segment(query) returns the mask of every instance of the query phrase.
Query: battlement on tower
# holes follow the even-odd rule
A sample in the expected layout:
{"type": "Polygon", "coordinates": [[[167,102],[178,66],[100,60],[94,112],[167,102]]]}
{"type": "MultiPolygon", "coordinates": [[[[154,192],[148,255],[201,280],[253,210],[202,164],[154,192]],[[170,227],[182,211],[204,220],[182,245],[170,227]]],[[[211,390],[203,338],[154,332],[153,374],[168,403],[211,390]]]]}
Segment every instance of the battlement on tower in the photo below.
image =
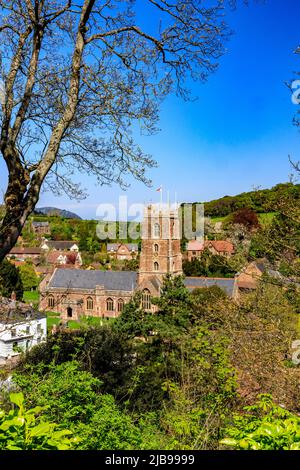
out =
{"type": "Polygon", "coordinates": [[[181,239],[181,225],[179,217],[179,205],[159,204],[150,204],[145,207],[142,225],[142,240],[150,239],[179,240],[181,239]]]}

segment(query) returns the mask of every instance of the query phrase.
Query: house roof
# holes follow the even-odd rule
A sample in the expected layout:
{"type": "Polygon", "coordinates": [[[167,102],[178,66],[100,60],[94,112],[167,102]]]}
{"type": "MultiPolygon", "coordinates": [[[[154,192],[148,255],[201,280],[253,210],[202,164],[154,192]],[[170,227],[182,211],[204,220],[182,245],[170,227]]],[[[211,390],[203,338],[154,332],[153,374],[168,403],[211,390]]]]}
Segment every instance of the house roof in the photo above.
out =
{"type": "Polygon", "coordinates": [[[64,269],[56,269],[50,280],[48,286],[50,288],[64,288],[87,289],[95,289],[96,285],[103,286],[107,290],[117,290],[132,291],[135,289],[137,281],[137,273],[132,271],[112,271],[84,270],[78,269],[74,270],[64,269]]]}
{"type": "Polygon", "coordinates": [[[235,250],[233,245],[230,241],[224,240],[207,240],[203,242],[201,242],[197,240],[193,240],[188,242],[187,249],[189,251],[202,251],[206,248],[210,246],[213,246],[216,251],[220,252],[224,252],[231,253],[235,250]]]}
{"type": "Polygon", "coordinates": [[[233,278],[218,278],[196,277],[185,277],[184,282],[185,286],[191,291],[197,288],[210,287],[215,285],[219,287],[227,293],[231,298],[234,294],[235,282],[236,280],[233,278]]]}
{"type": "Polygon", "coordinates": [[[255,281],[249,280],[250,281],[244,280],[246,281],[238,281],[237,284],[239,289],[247,289],[252,290],[256,289],[257,285],[255,281]]]}
{"type": "Polygon", "coordinates": [[[107,251],[117,251],[121,246],[125,246],[129,251],[138,251],[138,244],[130,243],[108,243],[107,246],[107,251]]]}
{"type": "Polygon", "coordinates": [[[204,247],[204,243],[196,240],[193,240],[188,242],[187,249],[189,251],[203,251],[204,247]]]}
{"type": "Polygon", "coordinates": [[[33,254],[37,255],[41,254],[41,249],[36,247],[13,247],[9,253],[10,254],[33,254]]]}
{"type": "Polygon", "coordinates": [[[58,262],[63,258],[65,258],[66,262],[66,264],[73,264],[75,263],[78,256],[78,254],[67,251],[52,251],[46,255],[46,261],[49,263],[54,264],[58,262]]]}
{"type": "Polygon", "coordinates": [[[68,250],[74,245],[79,245],[74,241],[70,240],[66,241],[58,241],[52,240],[48,240],[43,242],[43,245],[47,245],[50,249],[51,248],[58,250],[68,250]]]}
{"type": "Polygon", "coordinates": [[[43,313],[33,309],[30,305],[17,301],[2,297],[0,297],[0,324],[6,323],[4,324],[9,323],[22,322],[25,320],[31,320],[35,319],[44,318],[46,315],[43,313]]]}
{"type": "Polygon", "coordinates": [[[213,240],[211,241],[206,241],[205,243],[205,247],[211,245],[215,248],[216,251],[220,252],[224,252],[231,253],[234,251],[234,247],[232,243],[230,241],[224,240],[213,240]]]}
{"type": "Polygon", "coordinates": [[[49,226],[49,222],[47,221],[33,221],[32,224],[34,227],[47,227],[49,226]]]}

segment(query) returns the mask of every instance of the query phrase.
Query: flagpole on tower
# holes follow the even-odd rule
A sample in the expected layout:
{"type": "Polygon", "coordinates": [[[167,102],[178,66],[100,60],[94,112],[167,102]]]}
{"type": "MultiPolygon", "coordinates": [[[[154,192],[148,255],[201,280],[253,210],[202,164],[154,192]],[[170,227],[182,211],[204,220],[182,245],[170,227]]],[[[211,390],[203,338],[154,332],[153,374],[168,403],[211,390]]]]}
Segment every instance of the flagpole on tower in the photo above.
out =
{"type": "Polygon", "coordinates": [[[160,192],[160,209],[162,206],[162,199],[163,195],[162,197],[163,186],[161,184],[160,187],[155,191],[160,192]]]}

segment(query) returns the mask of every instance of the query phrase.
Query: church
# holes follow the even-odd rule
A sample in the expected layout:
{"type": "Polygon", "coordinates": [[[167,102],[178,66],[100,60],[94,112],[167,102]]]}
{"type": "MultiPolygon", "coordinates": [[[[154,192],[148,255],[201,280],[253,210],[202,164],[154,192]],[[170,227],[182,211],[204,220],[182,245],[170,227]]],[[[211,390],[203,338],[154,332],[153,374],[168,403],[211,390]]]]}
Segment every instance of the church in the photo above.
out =
{"type": "MultiPolygon", "coordinates": [[[[120,315],[126,303],[130,301],[134,293],[138,291],[142,292],[142,306],[144,310],[155,312],[155,307],[151,302],[151,298],[159,296],[164,276],[169,273],[175,276],[182,274],[181,231],[177,207],[163,207],[158,204],[150,204],[145,208],[142,226],[142,240],[139,271],[93,271],[78,269],[56,269],[51,276],[46,277],[40,285],[40,310],[58,312],[63,320],[74,319],[79,319],[81,315],[112,318],[120,315]]],[[[237,290],[235,279],[223,279],[190,277],[185,279],[186,286],[189,290],[218,284],[230,297],[235,297],[237,290]]]]}

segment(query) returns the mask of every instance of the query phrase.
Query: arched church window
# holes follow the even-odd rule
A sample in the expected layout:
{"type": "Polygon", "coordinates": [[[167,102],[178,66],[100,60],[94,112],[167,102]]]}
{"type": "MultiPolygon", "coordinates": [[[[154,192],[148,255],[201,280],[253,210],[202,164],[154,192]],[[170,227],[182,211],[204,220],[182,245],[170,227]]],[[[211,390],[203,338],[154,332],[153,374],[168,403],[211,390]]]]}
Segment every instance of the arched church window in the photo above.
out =
{"type": "Polygon", "coordinates": [[[157,253],[158,253],[159,249],[159,245],[158,244],[154,244],[154,252],[157,253]]]}
{"type": "Polygon", "coordinates": [[[124,307],[124,300],[122,299],[118,299],[117,307],[117,311],[120,312],[122,312],[124,307]]]}
{"type": "Polygon", "coordinates": [[[114,304],[113,299],[109,298],[106,301],[106,310],[110,312],[114,311],[114,304]]]}
{"type": "Polygon", "coordinates": [[[48,307],[53,308],[55,305],[55,300],[53,295],[49,295],[48,300],[48,307]]]}
{"type": "Polygon", "coordinates": [[[151,295],[149,290],[148,289],[144,289],[142,293],[142,309],[145,310],[150,310],[151,308],[151,295]]]}
{"type": "Polygon", "coordinates": [[[160,225],[159,223],[155,223],[154,226],[154,237],[159,238],[160,236],[160,225]]]}
{"type": "Polygon", "coordinates": [[[88,297],[87,300],[87,310],[93,310],[94,306],[94,303],[92,298],[90,297],[88,297]]]}
{"type": "Polygon", "coordinates": [[[154,271],[158,271],[159,270],[159,266],[158,262],[154,262],[154,271]]]}

